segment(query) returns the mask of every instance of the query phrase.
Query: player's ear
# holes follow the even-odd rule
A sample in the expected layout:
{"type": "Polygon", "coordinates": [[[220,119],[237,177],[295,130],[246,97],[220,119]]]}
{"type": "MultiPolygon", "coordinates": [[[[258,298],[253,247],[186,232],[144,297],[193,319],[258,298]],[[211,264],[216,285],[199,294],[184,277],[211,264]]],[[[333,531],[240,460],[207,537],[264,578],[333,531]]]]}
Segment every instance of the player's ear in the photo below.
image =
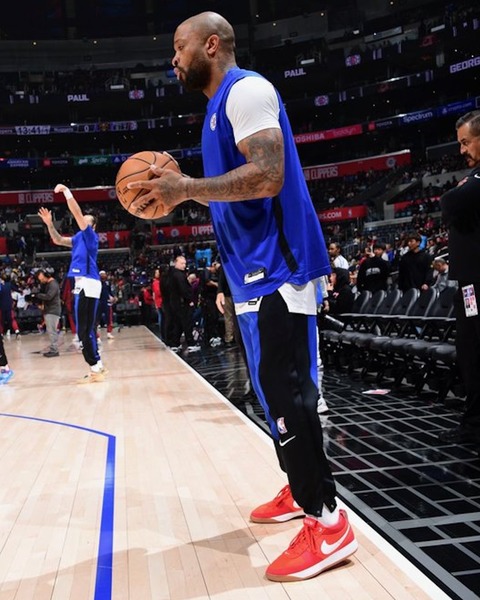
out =
{"type": "Polygon", "coordinates": [[[220,45],[220,39],[218,35],[216,34],[212,34],[207,38],[206,43],[206,49],[209,56],[214,56],[218,50],[220,45]]]}

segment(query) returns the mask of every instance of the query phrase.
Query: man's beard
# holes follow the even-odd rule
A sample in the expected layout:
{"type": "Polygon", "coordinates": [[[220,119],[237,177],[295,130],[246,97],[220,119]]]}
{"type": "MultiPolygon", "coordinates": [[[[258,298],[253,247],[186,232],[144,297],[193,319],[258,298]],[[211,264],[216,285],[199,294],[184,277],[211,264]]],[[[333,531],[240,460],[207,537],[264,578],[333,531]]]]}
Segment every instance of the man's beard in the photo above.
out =
{"type": "Polygon", "coordinates": [[[188,72],[183,70],[184,77],[181,81],[181,83],[186,90],[190,92],[193,91],[201,91],[206,88],[210,80],[210,65],[205,59],[197,59],[197,61],[189,67],[188,72]]]}

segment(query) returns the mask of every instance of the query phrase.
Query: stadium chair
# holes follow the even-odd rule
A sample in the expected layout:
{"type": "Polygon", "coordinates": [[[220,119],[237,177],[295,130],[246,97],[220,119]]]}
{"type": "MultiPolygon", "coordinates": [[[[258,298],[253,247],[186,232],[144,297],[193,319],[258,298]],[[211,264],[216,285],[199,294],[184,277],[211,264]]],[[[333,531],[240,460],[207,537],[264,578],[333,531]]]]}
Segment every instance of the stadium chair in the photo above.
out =
{"type": "Polygon", "coordinates": [[[37,327],[43,320],[43,313],[41,309],[35,306],[31,306],[25,310],[18,311],[17,320],[20,332],[24,332],[37,331],[37,327]]]}
{"type": "Polygon", "coordinates": [[[428,288],[427,290],[420,292],[417,298],[405,315],[395,315],[392,320],[392,324],[387,336],[381,336],[371,340],[369,347],[370,357],[370,361],[366,368],[373,370],[376,365],[377,381],[379,383],[387,376],[393,378],[396,383],[398,377],[396,369],[397,363],[397,352],[401,351],[408,341],[418,339],[421,334],[422,328],[422,319],[428,315],[438,296],[438,291],[434,288],[428,288]]]}
{"type": "MultiPolygon", "coordinates": [[[[320,349],[322,360],[325,366],[332,364],[339,367],[337,351],[339,337],[342,333],[341,327],[334,328],[329,326],[327,321],[321,317],[319,318],[320,328],[319,334],[320,340],[320,349]]],[[[352,321],[356,319],[360,319],[364,313],[370,313],[374,311],[386,293],[381,290],[382,294],[373,294],[369,291],[365,290],[358,295],[355,299],[352,308],[352,312],[335,315],[335,319],[344,326],[349,327],[352,321]]]]}
{"type": "Polygon", "coordinates": [[[440,295],[429,317],[425,319],[424,333],[421,339],[407,345],[404,350],[407,367],[406,379],[413,384],[418,394],[427,384],[430,389],[438,392],[437,401],[443,401],[450,390],[463,396],[463,392],[456,357],[455,338],[456,328],[455,330],[456,320],[453,314],[454,309],[453,300],[456,290],[455,288],[446,288],[440,295]]]}
{"type": "Polygon", "coordinates": [[[378,317],[391,315],[394,311],[402,296],[401,291],[396,288],[391,288],[375,308],[375,302],[368,305],[364,314],[359,314],[351,318],[345,329],[338,337],[337,353],[339,363],[348,367],[349,373],[359,366],[357,358],[362,354],[358,351],[362,346],[362,340],[369,340],[373,332],[377,331],[376,318],[378,317]],[[373,310],[368,310],[373,307],[373,310]]]}
{"type": "Polygon", "coordinates": [[[372,320],[368,331],[354,337],[351,341],[355,357],[355,364],[359,363],[363,366],[362,371],[362,376],[365,377],[375,364],[376,352],[370,352],[371,345],[375,344],[377,349],[379,343],[389,340],[393,336],[397,335],[400,330],[399,318],[408,314],[419,297],[420,293],[418,289],[412,288],[404,293],[393,307],[391,314],[378,314],[372,320]]]}
{"type": "Polygon", "coordinates": [[[448,287],[439,294],[427,316],[420,319],[421,331],[416,339],[409,341],[397,348],[397,354],[403,357],[405,364],[405,373],[407,380],[415,384],[416,389],[419,393],[423,387],[423,383],[427,375],[426,364],[432,352],[434,347],[446,345],[447,351],[453,346],[448,340],[452,337],[455,321],[453,314],[454,307],[453,299],[457,289],[453,287],[448,287]]]}

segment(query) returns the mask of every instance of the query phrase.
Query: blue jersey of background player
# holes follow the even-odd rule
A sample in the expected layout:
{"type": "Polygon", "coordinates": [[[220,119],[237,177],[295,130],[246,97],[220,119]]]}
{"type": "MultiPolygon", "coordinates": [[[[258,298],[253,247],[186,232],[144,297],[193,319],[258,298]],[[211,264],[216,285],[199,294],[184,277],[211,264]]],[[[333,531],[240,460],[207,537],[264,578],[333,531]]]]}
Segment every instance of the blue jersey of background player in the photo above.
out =
{"type": "Polygon", "coordinates": [[[55,193],[62,193],[67,201],[67,205],[79,228],[78,232],[72,237],[62,236],[55,228],[51,211],[43,207],[39,209],[38,213],[47,227],[53,242],[57,245],[68,247],[72,250],[71,260],[67,276],[74,278],[74,317],[83,356],[90,369],[89,374],[80,380],[79,383],[93,383],[103,381],[105,370],[98,349],[96,333],[96,317],[101,288],[100,278],[97,265],[98,243],[99,238],[95,230],[96,224],[96,218],[92,215],[84,215],[79,205],[69,188],[61,183],[55,187],[55,193]]]}

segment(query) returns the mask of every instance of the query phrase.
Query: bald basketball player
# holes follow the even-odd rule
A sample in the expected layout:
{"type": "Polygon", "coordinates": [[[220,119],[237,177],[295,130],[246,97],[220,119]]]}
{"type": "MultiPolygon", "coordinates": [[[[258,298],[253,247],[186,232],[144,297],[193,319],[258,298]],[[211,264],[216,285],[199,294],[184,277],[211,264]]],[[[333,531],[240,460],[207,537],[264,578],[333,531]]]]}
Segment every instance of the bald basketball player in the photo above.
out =
{"type": "Polygon", "coordinates": [[[358,549],[346,512],[337,508],[335,483],[323,447],[322,430],[317,411],[316,280],[330,272],[330,263],[321,229],[308,192],[288,119],[281,98],[271,83],[258,73],[238,68],[235,57],[235,38],[232,26],[220,14],[205,12],[188,19],[179,25],[174,35],[174,56],[172,61],[178,81],[189,91],[202,91],[209,99],[202,134],[204,177],[194,178],[152,167],[157,178],[130,183],[128,187],[149,189],[138,204],[139,216],[146,201],[158,203],[165,215],[188,198],[209,206],[222,263],[230,286],[246,351],[251,380],[268,420],[281,469],[286,472],[288,483],[273,500],[257,507],[250,515],[253,522],[276,523],[303,516],[303,525],[288,548],[267,567],[266,576],[274,581],[292,581],[310,578],[343,561],[358,549]]]}

